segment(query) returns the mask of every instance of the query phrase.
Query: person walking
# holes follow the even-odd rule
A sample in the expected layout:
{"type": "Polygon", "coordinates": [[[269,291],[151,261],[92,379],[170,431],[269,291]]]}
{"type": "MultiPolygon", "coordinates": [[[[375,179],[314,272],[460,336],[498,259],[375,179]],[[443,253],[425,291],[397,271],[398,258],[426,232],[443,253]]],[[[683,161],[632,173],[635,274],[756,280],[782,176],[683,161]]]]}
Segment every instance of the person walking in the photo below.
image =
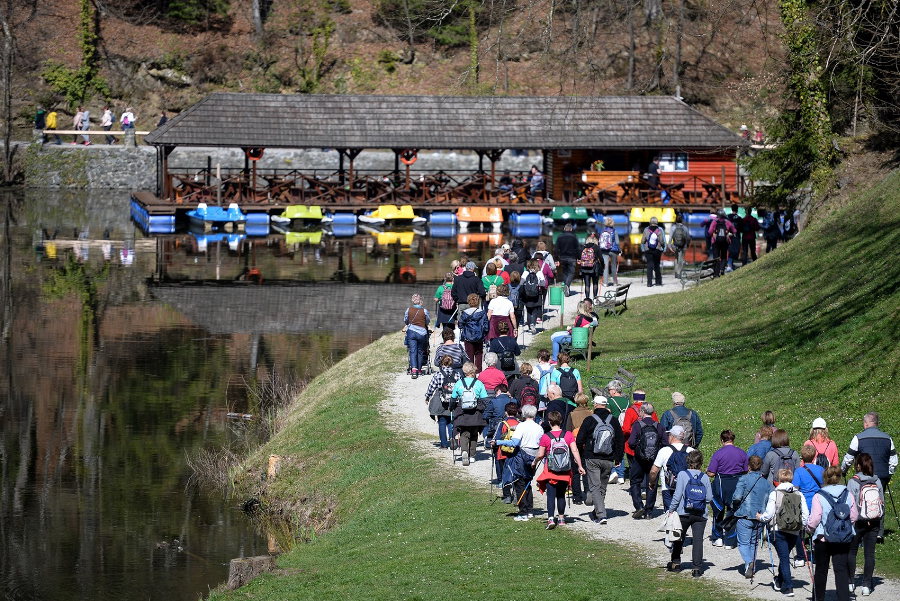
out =
{"type": "Polygon", "coordinates": [[[880,479],[874,475],[873,461],[869,453],[859,453],[854,463],[855,474],[848,482],[849,499],[856,505],[858,517],[854,527],[854,538],[851,545],[848,557],[849,587],[851,591],[855,589],[855,575],[858,550],[862,544],[864,552],[864,568],[860,591],[862,596],[868,596],[873,590],[873,578],[875,563],[875,546],[880,525],[884,518],[885,493],[880,479]]]}
{"type": "Polygon", "coordinates": [[[629,467],[631,481],[630,492],[635,511],[631,514],[634,519],[651,518],[656,499],[657,491],[656,486],[651,486],[649,477],[656,456],[667,440],[666,433],[655,418],[653,405],[645,401],[640,407],[641,417],[640,421],[634,423],[628,441],[628,445],[634,452],[629,467]]]}
{"type": "Polygon", "coordinates": [[[830,436],[826,422],[823,418],[819,417],[812,422],[809,438],[804,444],[812,445],[816,450],[816,455],[812,462],[823,467],[827,467],[831,465],[837,466],[840,462],[838,450],[836,443],[830,436]]]}
{"type": "Polygon", "coordinates": [[[588,486],[593,502],[593,510],[588,514],[593,523],[607,524],[606,494],[613,468],[621,464],[624,452],[624,436],[618,421],[608,409],[608,398],[599,394],[593,398],[593,414],[583,421],[576,437],[576,444],[582,454],[588,479],[588,486]]]}
{"type": "Polygon", "coordinates": [[[436,288],[434,296],[436,307],[436,326],[447,326],[454,328],[456,323],[458,307],[457,303],[453,296],[452,289],[455,275],[451,272],[447,272],[442,283],[436,288]]]}
{"type": "Polygon", "coordinates": [[[466,355],[473,361],[479,371],[481,370],[484,350],[484,339],[488,329],[487,313],[481,307],[481,298],[475,293],[471,293],[465,300],[467,308],[460,313],[458,323],[460,331],[460,338],[463,343],[466,355]]]}
{"type": "Polygon", "coordinates": [[[513,504],[512,488],[509,483],[503,484],[503,475],[505,471],[506,462],[516,451],[515,447],[504,446],[504,442],[512,438],[519,423],[517,416],[519,413],[519,405],[515,402],[509,402],[505,407],[505,416],[498,426],[494,436],[491,447],[496,454],[497,474],[501,485],[502,497],[504,504],[513,504]]]}
{"type": "Polygon", "coordinates": [[[750,262],[757,260],[756,238],[761,226],[757,218],[752,215],[753,207],[748,207],[747,211],[742,220],[741,247],[741,256],[742,266],[750,262]]]}
{"type": "MultiPolygon", "coordinates": [[[[841,469],[845,474],[859,453],[868,453],[872,459],[874,475],[878,477],[884,490],[889,492],[889,485],[891,478],[897,467],[898,457],[894,443],[890,436],[879,429],[879,416],[877,412],[869,412],[863,418],[863,431],[853,437],[841,465],[841,469]]],[[[885,519],[880,521],[878,536],[878,541],[882,542],[884,538],[885,519]]]]}
{"type": "Polygon", "coordinates": [[[652,486],[659,487],[659,481],[661,480],[663,507],[668,508],[674,491],[678,473],[686,468],[687,454],[695,449],[684,443],[686,434],[685,429],[679,425],[673,425],[668,431],[668,445],[661,448],[657,454],[650,472],[649,479],[652,486]]]}
{"type": "Polygon", "coordinates": [[[773,490],[773,486],[760,472],[763,459],[758,456],[751,456],[748,461],[748,472],[740,477],[732,498],[732,503],[735,508],[734,514],[738,519],[735,529],[739,552],[743,562],[744,577],[752,578],[755,572],[756,549],[762,525],[756,519],[757,514],[764,513],[769,495],[773,490]]]}
{"type": "Polygon", "coordinates": [[[481,280],[476,273],[477,266],[474,262],[468,261],[465,265],[465,269],[462,274],[455,276],[453,284],[451,289],[454,300],[461,305],[458,310],[461,312],[465,310],[471,294],[476,294],[479,298],[479,306],[486,296],[486,290],[481,280]]]}
{"type": "Polygon", "coordinates": [[[586,473],[572,433],[562,430],[563,416],[559,411],[548,411],[547,418],[551,429],[542,436],[534,463],[535,470],[540,461],[544,460],[543,469],[536,479],[539,488],[547,494],[547,529],[549,530],[565,524],[566,492],[573,479],[573,463],[577,468],[576,473],[582,476],[586,473]]]}
{"type": "Polygon", "coordinates": [[[603,263],[603,272],[601,281],[604,286],[608,286],[613,285],[618,286],[618,260],[621,252],[619,236],[615,229],[613,218],[608,216],[603,219],[604,226],[600,233],[598,244],[600,250],[603,263]]]}
{"type": "Polygon", "coordinates": [[[792,475],[800,465],[801,458],[798,452],[790,448],[790,439],[788,433],[782,429],[776,429],[772,437],[771,443],[772,449],[764,456],[761,472],[768,480],[774,484],[778,485],[778,474],[781,469],[789,469],[792,475]]]}
{"type": "MultiPolygon", "coordinates": [[[[82,131],[86,131],[90,130],[90,110],[84,109],[81,113],[81,121],[79,125],[78,129],[82,131]]],[[[84,146],[91,145],[90,137],[87,135],[82,135],[84,146]]]]}
{"type": "MultiPolygon", "coordinates": [[[[112,112],[109,106],[105,106],[104,111],[102,115],[100,124],[102,129],[105,131],[110,131],[113,123],[113,117],[112,112]]],[[[106,144],[110,145],[115,143],[116,141],[115,137],[107,134],[105,137],[106,144]]]]}
{"type": "Polygon", "coordinates": [[[736,536],[734,529],[726,530],[722,523],[732,500],[740,476],[748,471],[748,456],[740,447],[734,445],[735,435],[731,430],[727,429],[720,433],[721,446],[712,456],[706,472],[710,479],[715,478],[713,489],[714,496],[713,500],[714,516],[711,536],[713,546],[723,546],[727,549],[732,549],[737,545],[736,536]]]}
{"type": "MultiPolygon", "coordinates": [[[[563,429],[574,434],[572,435],[577,437],[585,420],[589,418],[593,413],[593,408],[588,406],[591,401],[590,397],[586,394],[582,393],[577,393],[574,400],[575,408],[568,412],[568,416],[564,420],[563,425],[563,429]]],[[[584,503],[592,504],[592,498],[590,492],[590,484],[586,473],[583,475],[573,476],[572,485],[572,503],[577,506],[584,503]]],[[[586,469],[588,468],[584,462],[584,454],[583,449],[579,446],[579,451],[586,469]]]]}
{"type": "Polygon", "coordinates": [[[467,356],[465,349],[462,344],[455,342],[455,331],[449,328],[444,328],[442,332],[442,337],[443,343],[436,348],[433,362],[436,367],[440,367],[443,357],[448,356],[452,359],[451,364],[453,369],[460,370],[465,362],[470,360],[471,358],[467,356]]]}
{"type": "MultiPolygon", "coordinates": [[[[72,130],[80,130],[82,121],[83,113],[84,110],[82,106],[79,106],[76,112],[73,117],[72,126],[72,130]]],[[[78,145],[78,136],[77,134],[73,136],[73,140],[72,145],[78,145]]]]}
{"type": "Polygon", "coordinates": [[[120,121],[123,131],[130,129],[134,129],[136,120],[135,116],[131,107],[127,107],[120,117],[120,121]]]}
{"type": "Polygon", "coordinates": [[[687,469],[678,473],[674,493],[667,509],[670,512],[677,512],[681,523],[681,537],[672,544],[670,560],[667,566],[667,571],[674,572],[681,570],[681,557],[683,545],[690,529],[692,538],[692,577],[702,576],[704,531],[707,521],[708,504],[712,499],[712,487],[707,475],[701,471],[703,462],[702,451],[694,450],[687,455],[687,469]]]}
{"type": "Polygon", "coordinates": [[[689,230],[683,222],[683,216],[680,214],[676,216],[675,224],[672,230],[670,241],[669,250],[675,254],[675,261],[674,274],[676,279],[680,279],[685,263],[686,250],[689,244],[691,239],[689,230]]]}
{"type": "Polygon", "coordinates": [[[650,224],[643,232],[640,248],[645,257],[647,265],[647,286],[651,287],[655,285],[662,286],[661,263],[661,257],[666,246],[666,240],[665,231],[658,224],[658,219],[655,217],[651,217],[650,224]]]}
{"type": "Polygon", "coordinates": [[[718,277],[723,274],[727,263],[729,248],[732,238],[738,234],[732,222],[727,219],[724,209],[719,209],[716,216],[709,225],[708,232],[714,252],[716,262],[713,277],[718,277]]]}
{"type": "Polygon", "coordinates": [[[476,368],[472,362],[466,362],[463,367],[463,377],[456,382],[450,396],[449,408],[452,414],[454,430],[458,433],[463,466],[468,466],[475,458],[478,435],[486,423],[483,417],[488,394],[483,385],[476,377],[476,368]]]}
{"type": "Polygon", "coordinates": [[[575,267],[580,255],[580,245],[574,233],[572,224],[568,223],[564,226],[564,230],[555,243],[555,251],[561,267],[566,296],[571,295],[571,284],[575,274],[575,267]]]}
{"type": "Polygon", "coordinates": [[[815,559],[814,582],[814,601],[824,601],[830,563],[833,567],[837,601],[849,601],[849,554],[853,536],[853,525],[858,518],[857,505],[849,495],[848,487],[840,483],[842,475],[841,468],[831,465],[824,472],[824,487],[814,497],[806,528],[813,533],[813,555],[815,559]],[[829,520],[830,515],[835,514],[835,519],[829,520]]]}
{"type": "MultiPolygon", "coordinates": [[[[46,130],[58,130],[58,115],[57,111],[53,110],[47,114],[46,121],[46,130]]],[[[56,145],[61,145],[62,141],[59,134],[53,133],[56,145]]]]}
{"type": "Polygon", "coordinates": [[[545,430],[534,421],[538,408],[530,404],[521,408],[521,420],[516,427],[515,432],[512,438],[504,442],[504,446],[508,449],[515,449],[514,453],[507,458],[504,468],[501,486],[511,486],[515,504],[519,511],[513,520],[520,521],[526,521],[533,517],[533,496],[531,484],[534,474],[538,449],[545,430]]]}
{"type": "Polygon", "coordinates": [[[582,248],[578,263],[583,282],[583,293],[585,300],[590,299],[596,299],[600,291],[601,252],[596,234],[590,233],[587,237],[584,245],[582,248]]]}
{"type": "Polygon", "coordinates": [[[680,425],[684,431],[684,442],[690,446],[696,448],[700,446],[703,438],[703,432],[702,421],[696,411],[686,407],[685,404],[686,400],[684,394],[677,392],[673,392],[672,397],[673,407],[665,412],[660,418],[660,423],[666,431],[670,431],[674,425],[680,425]]]}
{"type": "Polygon", "coordinates": [[[804,526],[809,521],[809,512],[800,492],[792,485],[793,471],[786,467],[780,469],[776,477],[780,483],[769,495],[765,510],[756,514],[756,519],[762,522],[767,522],[772,533],[772,543],[776,550],[779,559],[778,574],[773,583],[774,588],[789,597],[794,597],[790,555],[804,526]]]}
{"type": "Polygon", "coordinates": [[[527,325],[529,333],[534,333],[537,320],[543,316],[543,295],[542,290],[546,288],[546,281],[541,271],[541,266],[539,261],[535,259],[529,259],[526,264],[526,272],[522,280],[521,286],[519,290],[519,300],[523,305],[526,313],[527,321],[527,325]]]}
{"type": "Polygon", "coordinates": [[[450,447],[450,442],[454,436],[451,412],[449,408],[450,396],[458,378],[458,372],[453,367],[453,358],[448,355],[443,355],[440,360],[439,368],[434,374],[425,395],[425,402],[429,408],[429,413],[438,426],[439,445],[442,449],[450,447]]]}
{"type": "MultiPolygon", "coordinates": [[[[816,450],[811,444],[806,444],[800,449],[801,462],[799,468],[795,471],[792,483],[802,494],[809,510],[811,511],[813,496],[822,488],[825,468],[815,463],[816,450]]],[[[803,548],[803,535],[801,534],[795,548],[795,554],[794,567],[803,567],[806,562],[806,555],[803,548]]]]}
{"type": "Polygon", "coordinates": [[[411,305],[404,314],[404,320],[405,344],[408,348],[411,379],[417,379],[423,365],[428,359],[425,355],[427,346],[428,326],[430,319],[429,313],[422,305],[421,295],[413,294],[411,298],[411,305]]]}

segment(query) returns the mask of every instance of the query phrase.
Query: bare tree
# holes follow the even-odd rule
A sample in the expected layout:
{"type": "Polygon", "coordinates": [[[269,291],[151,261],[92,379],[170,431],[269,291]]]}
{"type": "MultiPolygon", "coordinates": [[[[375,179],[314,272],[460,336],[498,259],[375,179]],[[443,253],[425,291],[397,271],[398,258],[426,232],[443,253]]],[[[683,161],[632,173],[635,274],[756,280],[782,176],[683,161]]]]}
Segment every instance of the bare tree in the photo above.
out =
{"type": "Polygon", "coordinates": [[[2,97],[2,105],[0,109],[4,126],[3,145],[3,153],[4,165],[3,173],[4,183],[10,183],[13,178],[13,160],[15,151],[12,145],[13,109],[12,87],[16,53],[16,43],[15,32],[36,15],[37,0],[0,0],[0,29],[2,29],[2,44],[0,60],[0,82],[2,97]]]}

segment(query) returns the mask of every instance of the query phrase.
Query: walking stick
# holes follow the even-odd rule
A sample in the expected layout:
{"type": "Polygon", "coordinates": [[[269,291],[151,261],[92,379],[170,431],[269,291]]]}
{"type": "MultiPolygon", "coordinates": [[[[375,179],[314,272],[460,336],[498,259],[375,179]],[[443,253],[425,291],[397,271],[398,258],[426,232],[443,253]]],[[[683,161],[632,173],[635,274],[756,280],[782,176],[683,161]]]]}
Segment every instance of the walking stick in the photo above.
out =
{"type": "Polygon", "coordinates": [[[765,530],[766,530],[766,543],[770,556],[770,570],[773,576],[773,581],[777,581],[777,576],[772,549],[773,543],[771,539],[772,533],[771,528],[767,526],[765,530]]]}
{"type": "Polygon", "coordinates": [[[754,519],[754,526],[751,535],[751,541],[753,545],[753,555],[750,570],[751,570],[750,583],[752,588],[754,582],[758,547],[759,543],[758,538],[759,531],[761,530],[761,523],[754,519]]]}
{"type": "Polygon", "coordinates": [[[893,511],[899,528],[900,528],[900,518],[898,515],[894,500],[889,483],[885,488],[890,498],[893,511]]]}
{"type": "MultiPolygon", "coordinates": [[[[809,575],[812,594],[812,599],[815,599],[815,584],[809,554],[807,551],[807,548],[805,538],[805,533],[801,532],[800,535],[801,539],[801,545],[804,553],[804,557],[808,570],[809,575]]],[[[851,579],[851,585],[852,583],[852,577],[851,579]]],[[[810,543],[812,542],[810,539],[810,543]]]]}

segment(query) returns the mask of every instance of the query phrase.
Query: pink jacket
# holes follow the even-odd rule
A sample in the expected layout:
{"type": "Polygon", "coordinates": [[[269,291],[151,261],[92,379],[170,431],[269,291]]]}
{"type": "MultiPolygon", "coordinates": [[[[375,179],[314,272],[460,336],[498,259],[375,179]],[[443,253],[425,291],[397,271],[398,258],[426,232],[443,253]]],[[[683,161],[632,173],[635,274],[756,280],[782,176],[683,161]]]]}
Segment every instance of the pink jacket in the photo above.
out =
{"type": "Polygon", "coordinates": [[[810,445],[816,449],[817,453],[825,456],[828,460],[830,465],[835,466],[839,466],[839,456],[836,444],[832,439],[824,443],[818,443],[812,440],[808,440],[804,442],[803,446],[810,445]]]}

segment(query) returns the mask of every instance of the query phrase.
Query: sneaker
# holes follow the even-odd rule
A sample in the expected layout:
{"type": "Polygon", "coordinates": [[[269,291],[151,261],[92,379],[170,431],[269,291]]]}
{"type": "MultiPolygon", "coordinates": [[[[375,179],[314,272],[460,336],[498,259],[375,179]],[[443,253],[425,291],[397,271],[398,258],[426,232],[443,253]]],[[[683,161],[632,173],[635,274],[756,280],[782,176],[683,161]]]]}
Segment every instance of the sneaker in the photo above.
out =
{"type": "Polygon", "coordinates": [[[411,374],[411,378],[413,379],[417,379],[419,374],[417,369],[412,369],[411,374]]]}
{"type": "MultiPolygon", "coordinates": [[[[805,567],[805,560],[803,559],[799,559],[799,558],[794,560],[793,565],[795,567],[805,567]]],[[[853,585],[851,583],[850,587],[851,593],[853,589],[853,585]]]]}
{"type": "Polygon", "coordinates": [[[467,466],[470,464],[469,453],[463,450],[462,455],[462,464],[463,466],[467,466]]]}
{"type": "MultiPolygon", "coordinates": [[[[700,569],[693,569],[691,573],[692,577],[697,578],[701,576],[702,576],[702,570],[700,569]]],[[[793,594],[792,592],[791,595],[793,594]]]]}
{"type": "Polygon", "coordinates": [[[605,518],[603,518],[599,520],[599,524],[601,525],[605,525],[608,524],[608,520],[605,518]]]}
{"type": "Polygon", "coordinates": [[[736,548],[734,545],[725,545],[723,548],[726,550],[732,550],[736,548]]]}
{"type": "Polygon", "coordinates": [[[511,496],[504,496],[502,500],[504,504],[512,504],[513,502],[513,500],[511,496]]]}
{"type": "Polygon", "coordinates": [[[782,593],[787,597],[792,597],[794,596],[794,592],[792,588],[787,588],[782,590],[782,593]]]}
{"type": "Polygon", "coordinates": [[[860,590],[860,594],[863,596],[868,596],[872,593],[869,587],[863,586],[860,590]]]}
{"type": "Polygon", "coordinates": [[[556,524],[559,526],[564,526],[566,523],[566,519],[565,515],[560,515],[556,517],[556,524]]]}
{"type": "Polygon", "coordinates": [[[712,545],[718,547],[723,547],[724,543],[722,539],[715,539],[712,541],[712,545]]]}
{"type": "Polygon", "coordinates": [[[516,521],[528,521],[530,517],[529,514],[526,513],[517,515],[513,518],[515,522],[516,521]]]}
{"type": "Polygon", "coordinates": [[[646,500],[647,495],[646,491],[642,491],[644,492],[641,492],[641,498],[642,500],[646,500]]]}
{"type": "Polygon", "coordinates": [[[680,563],[669,561],[666,566],[666,570],[669,572],[676,572],[680,571],[681,567],[680,563]]]}
{"type": "Polygon", "coordinates": [[[850,593],[853,593],[855,589],[855,584],[851,582],[848,587],[850,593]]]}
{"type": "Polygon", "coordinates": [[[610,476],[608,482],[610,484],[614,484],[618,483],[619,477],[617,473],[613,472],[610,476]]]}
{"type": "Polygon", "coordinates": [[[589,512],[587,515],[591,522],[596,523],[600,523],[601,521],[593,512],[589,512]]]}
{"type": "Polygon", "coordinates": [[[551,517],[552,518],[548,518],[546,525],[546,530],[551,530],[555,528],[557,524],[555,519],[551,517]]]}
{"type": "Polygon", "coordinates": [[[633,519],[642,519],[644,516],[644,510],[642,509],[636,509],[632,514],[633,519]]]}

